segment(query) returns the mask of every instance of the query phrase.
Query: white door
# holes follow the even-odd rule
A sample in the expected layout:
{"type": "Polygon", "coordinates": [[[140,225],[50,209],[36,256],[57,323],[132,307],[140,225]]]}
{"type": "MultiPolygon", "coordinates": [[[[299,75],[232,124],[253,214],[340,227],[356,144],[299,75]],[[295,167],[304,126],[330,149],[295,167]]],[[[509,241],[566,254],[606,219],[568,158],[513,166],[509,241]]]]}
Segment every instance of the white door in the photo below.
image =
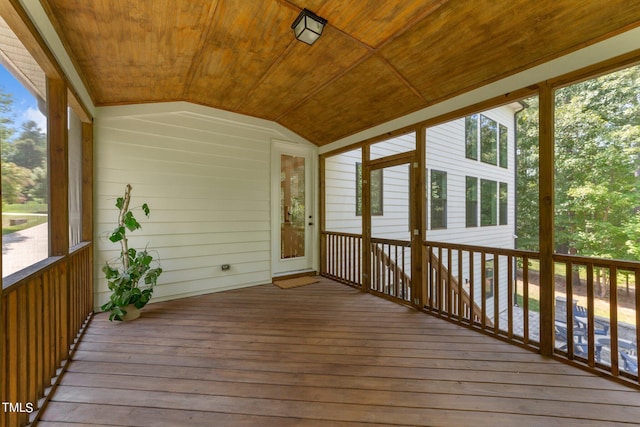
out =
{"type": "Polygon", "coordinates": [[[313,206],[313,176],[311,172],[313,168],[313,150],[308,148],[286,143],[273,142],[271,155],[272,173],[272,272],[273,276],[312,270],[314,255],[313,245],[315,230],[315,222],[313,206]]]}

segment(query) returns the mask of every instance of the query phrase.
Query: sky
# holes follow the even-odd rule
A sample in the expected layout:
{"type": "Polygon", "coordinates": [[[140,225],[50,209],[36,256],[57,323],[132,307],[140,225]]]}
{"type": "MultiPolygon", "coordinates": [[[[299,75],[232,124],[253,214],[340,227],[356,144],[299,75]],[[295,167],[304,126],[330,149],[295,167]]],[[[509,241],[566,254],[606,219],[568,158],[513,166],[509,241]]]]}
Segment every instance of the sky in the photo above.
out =
{"type": "Polygon", "coordinates": [[[46,117],[38,110],[36,99],[0,64],[0,89],[4,92],[12,94],[13,102],[12,106],[14,111],[12,115],[16,129],[19,131],[23,122],[31,120],[36,121],[42,132],[46,133],[47,129],[46,122],[46,117]]]}

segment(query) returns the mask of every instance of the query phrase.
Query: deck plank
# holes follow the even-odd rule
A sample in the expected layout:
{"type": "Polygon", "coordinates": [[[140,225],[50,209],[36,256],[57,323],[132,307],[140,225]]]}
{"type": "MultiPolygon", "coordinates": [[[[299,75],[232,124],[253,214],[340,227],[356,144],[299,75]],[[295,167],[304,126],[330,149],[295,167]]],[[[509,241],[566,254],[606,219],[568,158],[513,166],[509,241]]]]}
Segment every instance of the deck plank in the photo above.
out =
{"type": "Polygon", "coordinates": [[[454,426],[458,425],[587,426],[637,425],[640,419],[640,393],[636,390],[479,333],[324,279],[316,284],[285,290],[268,285],[149,305],[138,321],[112,325],[102,313],[93,319],[47,408],[41,414],[42,427],[89,424],[106,425],[283,425],[415,425],[454,426]]]}

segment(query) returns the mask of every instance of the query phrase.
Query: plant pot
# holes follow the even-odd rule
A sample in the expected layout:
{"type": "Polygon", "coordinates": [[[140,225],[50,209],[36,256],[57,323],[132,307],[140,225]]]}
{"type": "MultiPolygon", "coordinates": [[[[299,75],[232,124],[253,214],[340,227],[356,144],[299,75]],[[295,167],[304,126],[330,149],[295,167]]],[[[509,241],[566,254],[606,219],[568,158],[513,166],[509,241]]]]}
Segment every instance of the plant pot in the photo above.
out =
{"type": "Polygon", "coordinates": [[[126,313],[123,317],[122,315],[122,321],[129,321],[137,319],[140,315],[140,309],[135,307],[135,305],[131,304],[128,305],[124,307],[123,306],[123,310],[127,312],[126,313]]]}

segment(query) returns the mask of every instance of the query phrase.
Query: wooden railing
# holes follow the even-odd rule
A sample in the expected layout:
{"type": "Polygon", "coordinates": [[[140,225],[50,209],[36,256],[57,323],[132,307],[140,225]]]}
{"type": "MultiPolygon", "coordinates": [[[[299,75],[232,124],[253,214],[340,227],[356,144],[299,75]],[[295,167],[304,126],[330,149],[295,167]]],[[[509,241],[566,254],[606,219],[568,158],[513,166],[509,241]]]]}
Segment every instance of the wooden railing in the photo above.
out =
{"type": "Polygon", "coordinates": [[[435,242],[423,242],[423,287],[425,294],[425,310],[432,313],[493,334],[498,335],[535,349],[539,347],[539,330],[531,324],[532,312],[537,306],[530,293],[531,281],[529,263],[540,256],[534,252],[435,242]]]}
{"type": "Polygon", "coordinates": [[[371,271],[370,275],[371,290],[392,298],[407,302],[411,302],[411,289],[410,264],[411,259],[410,250],[411,243],[407,241],[373,238],[371,240],[371,271]]]}
{"type": "Polygon", "coordinates": [[[322,240],[322,244],[325,249],[322,259],[322,263],[321,274],[325,276],[346,284],[360,288],[362,285],[362,236],[358,234],[331,232],[323,232],[321,236],[322,240]]]}
{"type": "Polygon", "coordinates": [[[21,426],[29,423],[30,412],[38,409],[39,402],[45,395],[52,384],[52,379],[58,375],[64,361],[68,359],[76,338],[92,311],[93,304],[92,267],[92,245],[88,243],[76,246],[69,256],[50,258],[13,276],[20,278],[2,290],[0,325],[0,335],[4,341],[0,349],[0,394],[3,405],[13,405],[0,412],[0,426],[21,426]]]}
{"type": "MultiPolygon", "coordinates": [[[[541,338],[555,343],[554,355],[586,369],[638,384],[638,351],[640,316],[638,309],[640,305],[640,262],[634,262],[554,254],[556,302],[551,312],[541,312],[539,266],[540,254],[537,252],[423,241],[422,268],[422,291],[425,311],[535,351],[541,351],[541,338]],[[556,322],[552,336],[541,337],[541,322],[556,322]]],[[[410,268],[410,246],[409,242],[371,238],[370,292],[404,303],[412,301],[410,268]]],[[[353,286],[361,287],[364,266],[362,262],[362,237],[355,234],[325,232],[322,236],[325,251],[321,274],[353,286]]]]}
{"type": "MultiPolygon", "coordinates": [[[[473,316],[473,323],[483,323],[480,316],[481,308],[476,302],[471,299],[467,288],[463,287],[457,276],[452,274],[451,270],[442,263],[438,255],[428,248],[426,248],[425,255],[426,264],[424,268],[426,279],[426,293],[427,301],[426,308],[431,311],[436,311],[444,314],[448,317],[455,317],[461,320],[464,319],[470,320],[473,316]]],[[[484,322],[489,325],[493,323],[490,319],[485,318],[484,322]]],[[[442,256],[442,248],[437,252],[442,256]]]]}
{"type": "Polygon", "coordinates": [[[638,342],[640,342],[640,311],[640,294],[637,289],[640,284],[640,263],[606,259],[555,254],[556,294],[562,293],[566,302],[562,312],[556,312],[556,330],[573,339],[562,339],[556,337],[556,352],[572,360],[598,370],[607,372],[613,376],[638,382],[638,342]],[[633,281],[633,292],[629,288],[629,281],[633,281]],[[621,287],[619,281],[626,282],[621,287]]]}

